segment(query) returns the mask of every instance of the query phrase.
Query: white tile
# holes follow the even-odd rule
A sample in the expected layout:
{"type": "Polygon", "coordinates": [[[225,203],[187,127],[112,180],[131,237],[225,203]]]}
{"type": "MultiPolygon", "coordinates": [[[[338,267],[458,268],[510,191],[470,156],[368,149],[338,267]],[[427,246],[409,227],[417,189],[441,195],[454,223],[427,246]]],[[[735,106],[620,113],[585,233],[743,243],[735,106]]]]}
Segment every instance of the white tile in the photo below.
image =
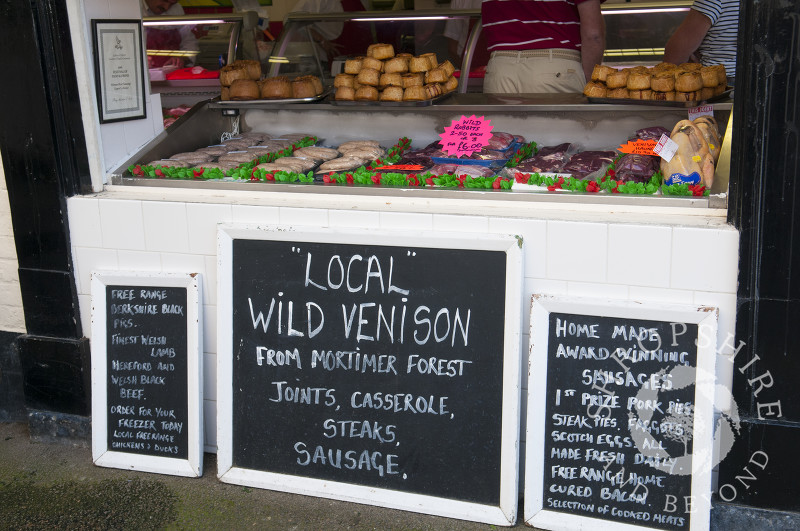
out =
{"type": "Polygon", "coordinates": [[[489,230],[493,233],[501,233],[518,235],[522,237],[524,262],[524,277],[547,278],[547,222],[542,220],[536,220],[493,218],[490,222],[489,230]]]}
{"type": "Polygon", "coordinates": [[[413,231],[426,230],[433,230],[433,216],[428,214],[397,212],[380,212],[380,223],[379,227],[382,229],[392,229],[413,231]]]}
{"type": "Polygon", "coordinates": [[[215,254],[217,246],[217,224],[232,221],[231,205],[222,205],[195,203],[191,203],[186,205],[189,230],[189,249],[191,253],[206,254],[215,254]]]}
{"type": "Polygon", "coordinates": [[[673,231],[673,245],[671,275],[671,286],[681,289],[689,289],[714,292],[735,293],[737,285],[739,232],[733,229],[675,227],[673,231]]]}
{"type": "Polygon", "coordinates": [[[265,224],[274,225],[279,223],[279,207],[241,205],[232,205],[232,221],[238,223],[244,223],[265,224]]]}
{"type": "Polygon", "coordinates": [[[204,256],[205,266],[205,272],[202,277],[203,300],[204,304],[215,305],[217,300],[217,258],[215,254],[214,256],[204,256]]]}
{"type": "Polygon", "coordinates": [[[568,281],[554,280],[538,278],[525,279],[526,292],[530,295],[539,294],[554,296],[566,296],[568,292],[568,281]]]}
{"type": "Polygon", "coordinates": [[[608,263],[607,280],[612,283],[627,284],[633,286],[670,287],[671,241],[672,227],[641,225],[610,224],[608,228],[608,263]]]}
{"type": "Polygon", "coordinates": [[[290,225],[326,227],[329,226],[328,213],[328,209],[316,209],[287,207],[280,207],[279,214],[279,221],[281,225],[290,225]]]}
{"type": "Polygon", "coordinates": [[[605,282],[607,267],[607,225],[602,223],[547,221],[547,247],[546,251],[547,273],[546,277],[551,279],[574,280],[591,279],[595,282],[605,282]]]}
{"type": "Polygon", "coordinates": [[[113,271],[119,269],[117,251],[112,249],[106,249],[78,247],[74,249],[73,254],[75,263],[76,277],[76,286],[78,294],[89,295],[91,291],[91,272],[100,270],[113,271]]]}
{"type": "Polygon", "coordinates": [[[380,222],[380,218],[379,213],[374,211],[352,210],[329,210],[329,223],[331,227],[338,228],[360,228],[377,227],[380,222]]]}
{"type": "Polygon", "coordinates": [[[101,227],[103,238],[103,247],[132,250],[145,250],[145,231],[141,201],[117,200],[101,200],[99,206],[101,227]]]}
{"type": "Polygon", "coordinates": [[[70,233],[70,240],[72,245],[82,247],[103,247],[102,238],[100,214],[99,202],[97,199],[88,197],[75,197],[67,199],[70,233]]]}
{"type": "Polygon", "coordinates": [[[203,360],[204,367],[203,390],[203,395],[205,400],[217,401],[216,376],[216,368],[217,356],[213,354],[209,354],[205,353],[203,360]]]}
{"type": "Polygon", "coordinates": [[[433,214],[433,229],[439,231],[461,232],[472,233],[485,233],[489,232],[489,219],[483,216],[449,215],[445,214],[433,214]]]}
{"type": "Polygon", "coordinates": [[[205,275],[205,269],[206,263],[205,256],[201,255],[170,253],[161,253],[162,270],[166,272],[189,273],[200,273],[205,275]]]}
{"type": "Polygon", "coordinates": [[[678,304],[693,304],[694,292],[687,290],[658,288],[654,288],[637,286],[631,286],[629,290],[629,299],[633,301],[678,304]]]}
{"type": "Polygon", "coordinates": [[[14,237],[12,236],[0,236],[0,260],[10,260],[17,264],[17,258],[14,237]]]}
{"type": "Polygon", "coordinates": [[[205,438],[205,451],[216,451],[217,441],[217,401],[203,400],[203,407],[204,428],[205,438]]]}
{"type": "Polygon", "coordinates": [[[216,354],[217,346],[217,306],[203,305],[203,347],[205,352],[216,354]]]}
{"type": "Polygon", "coordinates": [[[144,221],[146,249],[150,251],[158,251],[184,253],[189,251],[188,228],[185,203],[145,201],[141,203],[144,221]]]}
{"type": "Polygon", "coordinates": [[[142,251],[119,250],[118,253],[119,268],[122,270],[143,271],[161,271],[162,267],[161,260],[161,254],[156,252],[142,251]]]}
{"type": "Polygon", "coordinates": [[[603,284],[592,282],[576,282],[570,281],[567,283],[568,295],[571,297],[581,297],[611,299],[628,299],[628,286],[619,284],[603,284]]]}

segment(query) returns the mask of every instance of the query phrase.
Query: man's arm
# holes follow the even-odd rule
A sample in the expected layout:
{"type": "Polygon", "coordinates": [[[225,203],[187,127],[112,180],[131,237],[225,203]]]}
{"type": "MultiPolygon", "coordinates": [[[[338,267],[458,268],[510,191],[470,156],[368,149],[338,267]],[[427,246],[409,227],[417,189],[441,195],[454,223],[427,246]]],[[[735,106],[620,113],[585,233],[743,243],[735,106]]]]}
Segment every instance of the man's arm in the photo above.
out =
{"type": "Polygon", "coordinates": [[[690,9],[687,15],[681,24],[668,41],[665,47],[665,54],[662,61],[677,64],[687,62],[692,54],[697,50],[711,26],[711,20],[705,15],[697,11],[690,9]]]}
{"type": "Polygon", "coordinates": [[[603,18],[601,13],[599,0],[588,0],[577,5],[580,21],[581,45],[581,62],[587,82],[591,78],[591,74],[596,64],[601,64],[605,46],[605,27],[603,18]]]}

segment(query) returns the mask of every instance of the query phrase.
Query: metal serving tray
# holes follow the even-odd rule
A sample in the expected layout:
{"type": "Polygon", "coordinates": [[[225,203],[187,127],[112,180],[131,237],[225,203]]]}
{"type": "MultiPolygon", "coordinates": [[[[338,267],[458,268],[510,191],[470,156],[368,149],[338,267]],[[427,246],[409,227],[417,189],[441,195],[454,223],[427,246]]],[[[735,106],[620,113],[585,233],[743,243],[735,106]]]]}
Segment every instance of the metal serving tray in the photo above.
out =
{"type": "Polygon", "coordinates": [[[250,105],[251,104],[296,103],[311,103],[320,101],[329,95],[331,91],[330,90],[326,90],[316,96],[305,98],[266,99],[238,100],[228,100],[224,101],[220,100],[214,102],[215,106],[240,108],[244,104],[250,105]]]}
{"type": "Polygon", "coordinates": [[[684,101],[641,100],[621,98],[606,98],[586,97],[590,103],[602,104],[625,105],[636,105],[664,107],[683,108],[693,108],[703,104],[712,103],[723,100],[728,99],[733,91],[733,87],[728,87],[725,91],[706,100],[684,101]]]}
{"type": "Polygon", "coordinates": [[[414,101],[347,101],[331,99],[329,103],[333,105],[342,106],[347,106],[370,107],[374,106],[393,107],[424,107],[433,105],[451,96],[454,92],[451,92],[428,100],[414,101]]]}

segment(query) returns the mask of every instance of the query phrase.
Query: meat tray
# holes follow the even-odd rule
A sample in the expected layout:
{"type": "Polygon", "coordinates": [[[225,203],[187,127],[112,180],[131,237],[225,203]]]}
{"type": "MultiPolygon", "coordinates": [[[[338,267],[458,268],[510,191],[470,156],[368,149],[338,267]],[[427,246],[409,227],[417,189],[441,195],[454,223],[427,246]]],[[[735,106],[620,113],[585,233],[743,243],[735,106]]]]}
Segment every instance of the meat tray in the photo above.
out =
{"type": "Polygon", "coordinates": [[[607,98],[587,97],[589,103],[622,105],[638,105],[663,107],[684,108],[693,108],[705,104],[720,101],[728,98],[733,91],[733,87],[728,87],[725,91],[706,100],[686,101],[668,101],[642,100],[619,98],[607,98]]]}

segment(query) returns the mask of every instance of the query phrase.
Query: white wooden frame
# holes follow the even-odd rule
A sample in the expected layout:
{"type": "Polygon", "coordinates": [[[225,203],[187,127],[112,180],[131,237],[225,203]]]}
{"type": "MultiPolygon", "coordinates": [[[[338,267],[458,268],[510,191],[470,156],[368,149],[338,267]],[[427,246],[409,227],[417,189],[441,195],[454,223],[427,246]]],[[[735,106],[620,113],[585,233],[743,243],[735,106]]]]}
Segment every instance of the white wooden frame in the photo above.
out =
{"type": "Polygon", "coordinates": [[[514,236],[433,232],[346,230],[268,226],[219,225],[218,230],[218,344],[217,348],[218,476],[222,482],[340,500],[504,526],[515,525],[518,505],[520,406],[521,297],[523,276],[521,244],[514,236]],[[499,507],[359,485],[233,467],[232,414],[233,401],[232,380],[232,243],[234,239],[312,242],[501,251],[506,253],[506,291],[504,337],[505,342],[502,403],[500,500],[499,507]]]}
{"type": "MultiPolygon", "coordinates": [[[[716,344],[718,312],[717,308],[591,299],[567,298],[533,295],[531,303],[530,332],[530,349],[526,438],[526,468],[524,482],[524,523],[545,530],[568,530],[581,529],[627,531],[654,529],[645,522],[635,525],[545,509],[543,487],[546,427],[546,412],[544,406],[547,394],[547,359],[549,335],[549,316],[551,312],[593,316],[626,318],[697,324],[698,328],[696,370],[694,426],[713,426],[716,344]]],[[[712,438],[713,429],[710,437],[693,439],[693,456],[704,455],[705,459],[692,458],[691,494],[693,498],[690,526],[690,531],[707,531],[709,527],[712,472],[709,464],[714,451],[712,438]]],[[[682,507],[683,500],[679,500],[678,507],[682,507]]]]}
{"type": "Polygon", "coordinates": [[[92,309],[91,373],[92,387],[92,453],[94,464],[100,466],[191,477],[201,477],[203,466],[203,357],[202,334],[203,324],[201,307],[202,297],[200,273],[174,273],[119,271],[94,271],[91,277],[92,309]],[[106,289],[107,285],[117,285],[151,287],[181,287],[187,289],[187,369],[188,415],[187,421],[188,449],[188,459],[183,459],[145,455],[109,450],[107,439],[108,418],[107,387],[107,370],[108,364],[106,342],[107,325],[106,318],[106,289]]]}

